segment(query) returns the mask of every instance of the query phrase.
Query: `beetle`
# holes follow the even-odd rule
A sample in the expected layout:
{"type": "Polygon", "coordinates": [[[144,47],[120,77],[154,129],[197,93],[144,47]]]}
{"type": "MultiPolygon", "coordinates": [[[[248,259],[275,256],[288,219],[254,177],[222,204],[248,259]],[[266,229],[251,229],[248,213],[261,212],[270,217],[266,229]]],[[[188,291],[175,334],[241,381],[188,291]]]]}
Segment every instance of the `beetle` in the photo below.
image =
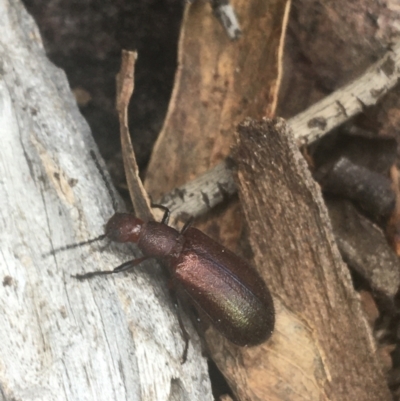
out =
{"type": "MultiPolygon", "coordinates": [[[[117,273],[131,269],[148,258],[157,258],[167,267],[172,281],[173,287],[180,299],[187,299],[197,311],[200,317],[207,320],[225,337],[234,344],[241,346],[255,346],[267,340],[273,332],[275,317],[272,297],[266,285],[255,269],[244,260],[212,239],[201,231],[186,224],[180,232],[168,225],[169,211],[166,207],[159,205],[165,212],[161,222],[151,221],[145,222],[129,213],[115,213],[105,225],[105,234],[96,239],[106,238],[119,243],[133,242],[137,244],[144,257],[129,261],[112,270],[91,272],[75,276],[79,279],[84,279],[99,275],[117,273]]],[[[185,341],[184,361],[186,357],[189,338],[178,314],[180,324],[185,341]]]]}

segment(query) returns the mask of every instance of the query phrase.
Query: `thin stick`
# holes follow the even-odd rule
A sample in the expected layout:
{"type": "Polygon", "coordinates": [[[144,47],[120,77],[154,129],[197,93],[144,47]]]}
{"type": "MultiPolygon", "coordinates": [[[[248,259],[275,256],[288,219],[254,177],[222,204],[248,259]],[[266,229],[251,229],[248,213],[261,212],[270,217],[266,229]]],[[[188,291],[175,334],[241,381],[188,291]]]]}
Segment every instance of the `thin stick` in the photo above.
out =
{"type": "Polygon", "coordinates": [[[287,121],[294,133],[294,137],[300,146],[314,141],[354,116],[362,112],[367,107],[375,105],[386,93],[396,85],[400,76],[400,42],[397,42],[381,59],[370,67],[364,74],[347,85],[341,88],[301,113],[287,121]]]}
{"type": "Polygon", "coordinates": [[[214,207],[218,204],[234,195],[237,191],[232,174],[232,163],[226,160],[204,174],[165,195],[159,203],[165,206],[169,209],[174,220],[186,221],[191,217],[197,217],[204,214],[214,207]]]}
{"type": "MultiPolygon", "coordinates": [[[[378,61],[373,65],[361,76],[346,86],[336,91],[303,112],[288,120],[288,124],[293,131],[299,145],[310,143],[364,110],[365,107],[374,105],[391,89],[395,86],[400,76],[400,41],[378,61]]],[[[186,221],[188,215],[198,217],[227,198],[235,194],[237,190],[232,175],[232,170],[228,162],[224,161],[201,176],[176,189],[165,195],[160,202],[171,210],[171,218],[186,221]]]]}

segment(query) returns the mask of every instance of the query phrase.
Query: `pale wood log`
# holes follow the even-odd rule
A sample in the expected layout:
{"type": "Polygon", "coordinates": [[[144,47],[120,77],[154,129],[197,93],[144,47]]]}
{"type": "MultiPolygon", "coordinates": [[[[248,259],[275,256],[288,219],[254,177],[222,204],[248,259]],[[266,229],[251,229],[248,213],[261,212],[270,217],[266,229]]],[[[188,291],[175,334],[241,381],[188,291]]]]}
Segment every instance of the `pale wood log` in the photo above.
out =
{"type": "Polygon", "coordinates": [[[107,270],[137,255],[136,248],[110,246],[100,252],[101,244],[78,248],[48,256],[43,255],[55,248],[103,234],[103,225],[113,213],[110,196],[88,152],[96,148],[87,125],[78,110],[64,74],[47,60],[36,25],[18,0],[0,0],[0,129],[1,135],[0,158],[0,247],[1,251],[0,276],[3,285],[0,291],[0,390],[0,399],[37,400],[212,400],[205,358],[201,356],[199,343],[190,323],[186,322],[191,334],[188,361],[183,366],[180,362],[184,346],[175,312],[160,267],[151,263],[146,263],[130,274],[79,282],[70,275],[85,271],[107,270]]]}

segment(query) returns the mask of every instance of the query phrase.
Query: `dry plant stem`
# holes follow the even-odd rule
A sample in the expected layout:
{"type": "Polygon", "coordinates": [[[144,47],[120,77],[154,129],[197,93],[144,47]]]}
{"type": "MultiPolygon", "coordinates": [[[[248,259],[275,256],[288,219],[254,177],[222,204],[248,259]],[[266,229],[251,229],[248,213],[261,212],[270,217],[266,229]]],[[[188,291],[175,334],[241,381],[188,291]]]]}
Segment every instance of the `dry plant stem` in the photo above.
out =
{"type": "MultiPolygon", "coordinates": [[[[336,91],[308,109],[287,121],[290,126],[299,145],[309,143],[327,133],[331,130],[362,111],[364,107],[373,105],[396,84],[400,74],[400,41],[380,60],[368,69],[366,73],[348,85],[336,91]]],[[[220,164],[198,178],[182,186],[163,197],[163,202],[171,207],[175,216],[189,214],[197,217],[209,209],[201,193],[206,193],[212,207],[224,198],[218,195],[218,182],[223,182],[230,195],[234,194],[236,191],[231,169],[227,168],[227,164],[220,164]]]]}
{"type": "Polygon", "coordinates": [[[128,107],[134,88],[134,68],[137,57],[137,52],[122,50],[121,68],[116,78],[117,86],[117,98],[116,105],[119,117],[120,126],[121,142],[125,173],[132,203],[135,211],[136,216],[146,221],[154,220],[150,207],[150,202],[139,175],[139,170],[131,141],[128,124],[128,107]]]}
{"type": "MultiPolygon", "coordinates": [[[[345,400],[384,401],[392,399],[377,356],[371,332],[360,306],[359,299],[353,288],[348,270],[342,260],[334,240],[329,219],[319,186],[315,183],[287,125],[280,119],[273,121],[266,119],[260,122],[248,120],[239,126],[239,142],[233,156],[238,164],[239,195],[248,227],[248,234],[254,255],[254,262],[278,300],[277,329],[269,345],[270,352],[259,366],[265,368],[263,392],[257,387],[259,393],[241,399],[260,400],[264,399],[319,400],[341,401],[345,400]],[[295,360],[299,347],[305,348],[304,338],[308,338],[308,347],[303,356],[311,362],[308,366],[304,360],[295,360]],[[306,337],[301,329],[291,335],[286,331],[297,318],[298,326],[309,332],[306,337]],[[293,316],[283,325],[280,319],[286,316],[288,310],[293,316]],[[287,344],[287,337],[291,337],[292,344],[287,344]],[[286,310],[280,309],[280,302],[286,310]]],[[[228,362],[227,372],[234,374],[234,367],[221,351],[219,364],[228,362]]],[[[255,357],[256,350],[241,350],[242,358],[255,357]]],[[[262,373],[252,372],[247,377],[254,380],[262,373]]]]}

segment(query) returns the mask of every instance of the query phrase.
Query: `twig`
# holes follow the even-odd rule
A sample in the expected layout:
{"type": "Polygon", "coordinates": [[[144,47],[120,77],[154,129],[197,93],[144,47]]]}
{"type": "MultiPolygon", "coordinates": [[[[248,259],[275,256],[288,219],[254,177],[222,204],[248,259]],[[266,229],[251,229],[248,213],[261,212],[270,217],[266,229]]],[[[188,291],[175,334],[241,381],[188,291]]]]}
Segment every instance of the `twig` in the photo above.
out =
{"type": "Polygon", "coordinates": [[[379,61],[374,64],[361,76],[347,85],[328,96],[303,112],[288,120],[288,123],[291,127],[294,133],[294,137],[300,146],[314,141],[338,126],[364,110],[367,107],[375,105],[386,93],[396,85],[400,76],[400,42],[394,45],[379,61]]]}
{"type": "MultiPolygon", "coordinates": [[[[394,87],[400,76],[400,41],[378,61],[366,71],[363,75],[346,86],[336,91],[311,107],[287,121],[292,130],[299,146],[314,141],[362,111],[366,107],[376,104],[388,91],[394,87]]],[[[225,198],[220,193],[220,187],[224,189],[223,194],[231,196],[237,192],[231,169],[225,161],[194,180],[165,195],[161,202],[170,208],[175,219],[189,214],[196,217],[204,213],[211,207],[215,206],[225,198]],[[223,183],[222,187],[219,183],[223,183]]]]}
{"type": "Polygon", "coordinates": [[[232,175],[230,160],[226,160],[204,174],[167,194],[161,199],[160,203],[166,206],[170,209],[173,218],[183,221],[187,220],[189,216],[198,217],[228,198],[235,194],[237,190],[232,175]]]}
{"type": "Polygon", "coordinates": [[[320,168],[314,176],[322,187],[324,192],[334,194],[351,200],[357,204],[370,218],[378,223],[385,224],[385,223],[393,211],[395,203],[395,194],[391,187],[391,183],[390,179],[381,174],[354,163],[346,157],[340,157],[333,165],[329,165],[320,168]]]}

